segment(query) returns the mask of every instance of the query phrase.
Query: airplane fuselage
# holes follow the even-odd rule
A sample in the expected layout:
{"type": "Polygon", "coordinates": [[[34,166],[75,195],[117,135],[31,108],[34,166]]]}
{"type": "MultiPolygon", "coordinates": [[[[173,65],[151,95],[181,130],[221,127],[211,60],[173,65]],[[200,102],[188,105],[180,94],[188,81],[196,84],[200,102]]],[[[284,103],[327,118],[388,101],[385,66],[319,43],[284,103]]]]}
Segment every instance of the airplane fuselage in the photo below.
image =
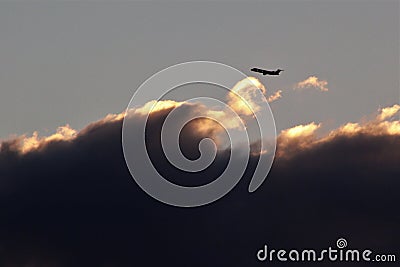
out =
{"type": "Polygon", "coordinates": [[[279,75],[281,71],[282,71],[284,70],[278,69],[274,71],[267,70],[256,68],[252,68],[251,71],[261,73],[264,75],[279,75]]]}

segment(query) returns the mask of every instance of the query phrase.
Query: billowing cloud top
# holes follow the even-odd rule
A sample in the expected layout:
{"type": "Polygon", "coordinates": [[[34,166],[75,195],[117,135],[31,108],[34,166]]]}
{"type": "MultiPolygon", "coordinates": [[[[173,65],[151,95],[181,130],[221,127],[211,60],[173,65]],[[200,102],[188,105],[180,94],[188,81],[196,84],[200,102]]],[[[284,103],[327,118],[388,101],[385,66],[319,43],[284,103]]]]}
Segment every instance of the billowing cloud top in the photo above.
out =
{"type": "Polygon", "coordinates": [[[312,88],[319,89],[317,90],[324,91],[328,91],[329,89],[327,88],[328,82],[325,80],[321,80],[317,77],[315,76],[311,76],[306,79],[296,84],[294,87],[295,91],[297,89],[312,88]]]}
{"type": "MultiPolygon", "coordinates": [[[[277,157],[289,156],[297,151],[304,150],[323,143],[331,142],[335,139],[343,137],[349,137],[358,135],[377,136],[400,136],[400,121],[393,118],[400,112],[400,105],[395,105],[383,108],[379,112],[375,117],[369,120],[361,122],[350,122],[330,131],[325,136],[317,136],[317,130],[322,127],[322,123],[317,123],[313,122],[303,125],[298,125],[288,129],[281,131],[277,138],[278,146],[277,157]]],[[[0,149],[4,149],[16,151],[21,154],[25,154],[35,150],[40,150],[52,143],[64,141],[65,142],[70,142],[80,136],[88,133],[92,129],[111,122],[122,122],[126,113],[110,114],[100,120],[89,125],[79,132],[71,128],[68,124],[57,129],[56,133],[49,136],[40,137],[37,131],[30,136],[24,135],[12,138],[1,143],[0,149]]],[[[172,108],[184,107],[192,112],[202,114],[211,114],[215,117],[226,127],[240,130],[244,130],[236,120],[228,115],[224,110],[211,110],[202,104],[198,104],[167,100],[158,102],[152,101],[132,111],[135,117],[131,119],[138,119],[149,112],[153,114],[167,114],[172,108]]],[[[194,135],[198,135],[211,134],[214,139],[219,140],[221,132],[224,132],[224,128],[219,126],[215,121],[203,119],[195,120],[191,125],[194,135]]],[[[251,114],[249,108],[240,103],[236,95],[229,95],[230,102],[238,112],[246,116],[251,114]]],[[[258,106],[251,94],[252,90],[251,84],[243,86],[238,86],[239,90],[246,88],[250,88],[246,99],[252,103],[253,110],[257,110],[258,106]]]]}
{"type": "Polygon", "coordinates": [[[317,124],[314,122],[304,125],[299,125],[281,132],[278,138],[278,156],[289,156],[297,151],[308,149],[321,144],[332,142],[336,139],[365,135],[366,136],[400,136],[400,120],[393,120],[394,116],[400,111],[400,106],[396,104],[395,105],[381,109],[376,117],[366,121],[361,122],[347,123],[336,129],[332,130],[325,136],[317,136],[317,130],[321,128],[322,124],[321,123],[317,124]]]}

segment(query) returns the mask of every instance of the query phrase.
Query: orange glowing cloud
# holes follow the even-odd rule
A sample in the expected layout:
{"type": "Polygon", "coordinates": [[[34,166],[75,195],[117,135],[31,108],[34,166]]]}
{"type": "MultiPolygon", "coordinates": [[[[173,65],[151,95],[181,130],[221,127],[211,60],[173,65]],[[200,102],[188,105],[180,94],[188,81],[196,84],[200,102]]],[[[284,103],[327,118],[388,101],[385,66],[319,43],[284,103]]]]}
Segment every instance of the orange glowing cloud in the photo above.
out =
{"type": "Polygon", "coordinates": [[[395,105],[381,109],[378,115],[373,119],[369,121],[361,123],[347,123],[338,129],[331,132],[330,135],[333,136],[343,134],[347,135],[366,134],[375,136],[380,135],[400,135],[400,120],[395,120],[389,121],[393,116],[400,111],[400,106],[396,104],[395,105]]]}
{"type": "Polygon", "coordinates": [[[394,105],[392,106],[381,109],[378,115],[369,121],[357,122],[352,122],[346,123],[338,128],[330,131],[327,135],[320,137],[316,136],[316,130],[320,128],[322,124],[317,124],[313,122],[309,124],[296,126],[282,131],[278,137],[278,142],[277,157],[289,157],[293,154],[310,148],[319,145],[330,142],[338,138],[351,138],[359,135],[372,136],[400,136],[400,120],[389,120],[400,111],[400,105],[394,105]]]}
{"type": "Polygon", "coordinates": [[[236,129],[243,130],[243,126],[240,121],[236,118],[228,114],[227,112],[219,110],[207,110],[206,112],[206,116],[209,117],[213,118],[222,123],[220,124],[222,125],[228,129],[236,129]]]}
{"type": "Polygon", "coordinates": [[[400,105],[396,104],[390,107],[387,107],[380,110],[380,114],[377,117],[377,118],[379,121],[383,121],[384,120],[392,117],[397,113],[400,111],[400,105]]]}
{"type": "Polygon", "coordinates": [[[295,91],[297,89],[311,88],[315,88],[321,91],[328,91],[329,89],[327,88],[328,82],[325,80],[319,80],[319,78],[315,76],[311,76],[306,79],[296,84],[294,87],[295,91]]]}
{"type": "Polygon", "coordinates": [[[39,137],[38,133],[37,131],[33,132],[32,136],[29,137],[23,136],[19,138],[19,148],[22,153],[27,153],[33,150],[39,149],[41,146],[47,143],[57,141],[66,141],[74,139],[76,137],[77,131],[73,129],[67,124],[67,125],[59,127],[56,132],[56,133],[51,135],[47,137],[39,137]]]}
{"type": "Polygon", "coordinates": [[[303,138],[309,136],[314,135],[315,131],[319,128],[320,128],[321,124],[317,124],[314,122],[304,125],[300,125],[284,130],[281,132],[281,136],[287,138],[303,138]]]}
{"type": "Polygon", "coordinates": [[[145,105],[134,110],[134,113],[137,114],[143,115],[143,116],[151,113],[156,112],[163,110],[174,108],[181,106],[181,105],[186,102],[178,102],[171,100],[163,100],[159,101],[154,100],[147,102],[145,105]]]}
{"type": "Polygon", "coordinates": [[[249,116],[254,115],[252,114],[260,110],[265,98],[263,96],[266,92],[265,86],[257,79],[253,77],[247,77],[236,84],[228,94],[228,105],[236,112],[240,115],[249,116]]]}
{"type": "Polygon", "coordinates": [[[98,121],[92,123],[86,126],[85,128],[78,132],[78,131],[70,127],[69,123],[67,125],[58,127],[55,133],[48,136],[40,136],[38,131],[34,131],[31,136],[24,135],[13,137],[9,140],[2,141],[0,145],[0,150],[2,147],[2,142],[7,143],[10,148],[15,151],[21,154],[25,154],[34,151],[40,150],[45,147],[49,144],[53,142],[64,141],[72,141],[80,135],[85,134],[95,127],[102,124],[118,121],[121,121],[124,117],[125,112],[118,114],[108,114],[102,119],[98,121]]]}
{"type": "Polygon", "coordinates": [[[291,154],[293,149],[297,150],[301,149],[305,149],[311,145],[312,145],[313,141],[316,137],[316,132],[321,126],[321,124],[316,124],[315,122],[311,122],[311,123],[303,125],[298,125],[294,127],[281,131],[277,138],[278,148],[276,154],[278,157],[287,156],[291,154]]]}
{"type": "MultiPolygon", "coordinates": [[[[182,106],[190,106],[191,108],[192,115],[201,115],[207,118],[215,120],[219,122],[227,129],[243,129],[242,125],[238,118],[233,116],[232,112],[228,112],[225,110],[216,109],[212,109],[200,103],[188,102],[183,101],[179,102],[171,100],[163,100],[157,101],[153,100],[148,102],[141,107],[133,109],[128,112],[130,114],[143,116],[144,115],[155,113],[166,110],[178,108],[182,106]]],[[[199,120],[198,125],[204,130],[209,122],[211,126],[215,124],[211,120],[207,120],[203,121],[199,120]]]]}
{"type": "Polygon", "coordinates": [[[282,90],[279,90],[277,91],[273,94],[268,97],[267,101],[270,103],[275,101],[281,98],[282,96],[282,90]]]}

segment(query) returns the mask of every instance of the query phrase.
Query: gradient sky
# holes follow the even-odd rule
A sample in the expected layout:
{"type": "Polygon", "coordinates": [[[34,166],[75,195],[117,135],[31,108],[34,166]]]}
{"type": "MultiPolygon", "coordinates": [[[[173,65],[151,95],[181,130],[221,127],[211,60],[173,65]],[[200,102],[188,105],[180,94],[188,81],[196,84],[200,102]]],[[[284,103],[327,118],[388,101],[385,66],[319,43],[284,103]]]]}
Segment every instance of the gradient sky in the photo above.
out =
{"type": "Polygon", "coordinates": [[[6,138],[11,134],[31,133],[36,129],[42,134],[54,131],[56,127],[68,123],[74,128],[81,129],[87,124],[109,113],[118,113],[125,109],[135,89],[152,74],[174,64],[194,60],[209,60],[224,63],[259,78],[271,93],[279,89],[283,90],[283,98],[271,104],[278,130],[313,121],[324,122],[331,128],[348,121],[358,121],[361,117],[374,112],[380,107],[388,106],[399,102],[399,2],[329,2],[319,3],[308,1],[295,2],[239,3],[185,3],[179,2],[166,4],[137,2],[121,3],[77,3],[65,2],[53,3],[43,1],[35,3],[0,3],[0,119],[2,123],[0,138],[6,138]],[[298,92],[292,89],[294,84],[305,79],[312,74],[328,82],[329,92],[313,90],[298,92]],[[266,77],[251,73],[249,69],[256,66],[273,69],[282,68],[286,70],[280,77],[266,77]]]}

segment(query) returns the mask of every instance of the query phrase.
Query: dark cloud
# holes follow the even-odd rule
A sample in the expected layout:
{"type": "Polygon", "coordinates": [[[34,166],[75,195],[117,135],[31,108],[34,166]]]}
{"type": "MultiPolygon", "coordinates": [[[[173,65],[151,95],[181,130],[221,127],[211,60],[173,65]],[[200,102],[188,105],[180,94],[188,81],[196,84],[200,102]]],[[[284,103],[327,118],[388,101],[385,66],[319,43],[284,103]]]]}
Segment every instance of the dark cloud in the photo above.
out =
{"type": "MultiPolygon", "coordinates": [[[[131,177],[124,161],[121,144],[122,119],[110,117],[89,126],[70,140],[53,139],[26,153],[21,153],[17,140],[2,142],[0,154],[0,266],[260,266],[268,264],[256,261],[256,251],[265,244],[277,248],[317,248],[334,247],[338,237],[345,237],[351,247],[369,248],[378,253],[396,253],[400,245],[400,217],[397,212],[400,199],[400,136],[387,134],[375,135],[365,132],[349,135],[337,135],[306,147],[302,142],[285,142],[286,147],[291,154],[277,157],[268,178],[258,190],[250,195],[247,190],[257,159],[253,156],[244,177],[228,195],[214,203],[202,207],[189,209],[172,207],[154,200],[139,188],[131,177]]],[[[152,130],[147,136],[152,142],[151,155],[158,168],[177,182],[184,183],[191,179],[197,183],[202,179],[206,182],[219,174],[225,166],[229,152],[222,152],[211,167],[194,177],[170,167],[158,147],[159,127],[168,110],[163,110],[154,114],[149,126],[152,130]]],[[[190,124],[181,137],[183,151],[189,158],[198,156],[197,145],[202,136],[190,124]]],[[[326,262],[317,266],[347,266],[344,264],[326,262]]],[[[275,262],[268,266],[293,266],[275,262]]]]}

